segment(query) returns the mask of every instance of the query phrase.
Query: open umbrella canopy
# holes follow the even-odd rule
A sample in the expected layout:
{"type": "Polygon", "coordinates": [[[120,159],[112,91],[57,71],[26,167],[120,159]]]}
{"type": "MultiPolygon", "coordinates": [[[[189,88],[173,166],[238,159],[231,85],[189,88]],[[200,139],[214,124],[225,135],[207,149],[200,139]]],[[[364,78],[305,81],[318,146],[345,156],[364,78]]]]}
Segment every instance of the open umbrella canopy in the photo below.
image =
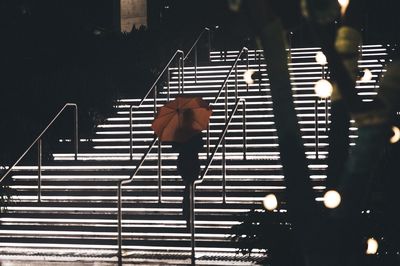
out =
{"type": "Polygon", "coordinates": [[[186,95],[178,95],[174,100],[167,102],[164,106],[160,107],[151,127],[154,131],[161,141],[172,142],[184,142],[186,141],[195,134],[198,133],[207,128],[212,111],[208,103],[204,101],[201,97],[186,95]]]}

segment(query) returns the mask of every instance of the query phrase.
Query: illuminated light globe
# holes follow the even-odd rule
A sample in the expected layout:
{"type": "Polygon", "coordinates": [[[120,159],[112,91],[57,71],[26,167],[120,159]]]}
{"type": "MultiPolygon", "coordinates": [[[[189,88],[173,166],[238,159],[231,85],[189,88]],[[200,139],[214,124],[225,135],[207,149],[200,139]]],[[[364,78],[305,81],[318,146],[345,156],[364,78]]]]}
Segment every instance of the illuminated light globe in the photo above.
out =
{"type": "Polygon", "coordinates": [[[376,254],[378,250],[378,246],[379,246],[377,241],[373,238],[369,238],[367,241],[367,247],[366,254],[372,255],[376,254]]]}
{"type": "Polygon", "coordinates": [[[315,83],[314,90],[317,96],[321,98],[327,98],[331,96],[333,89],[332,84],[328,81],[324,79],[321,79],[315,83]]]}
{"type": "Polygon", "coordinates": [[[367,82],[372,80],[372,73],[369,69],[365,69],[364,72],[363,76],[361,77],[361,81],[367,82]]]}
{"type": "Polygon", "coordinates": [[[336,208],[340,205],[341,199],[341,198],[340,194],[336,191],[332,190],[328,191],[327,191],[324,196],[324,203],[325,207],[332,209],[336,208]]]}
{"type": "Polygon", "coordinates": [[[400,129],[398,127],[394,126],[392,127],[393,135],[390,139],[390,143],[393,143],[391,144],[397,143],[400,139],[400,129]]]}
{"type": "Polygon", "coordinates": [[[270,194],[266,196],[265,197],[263,200],[263,204],[266,210],[272,211],[276,209],[278,205],[277,199],[275,195],[274,194],[270,194]]]}
{"type": "Polygon", "coordinates": [[[321,65],[322,65],[322,66],[327,64],[327,60],[326,57],[323,52],[320,51],[316,53],[315,58],[316,62],[321,65]]]}
{"type": "Polygon", "coordinates": [[[343,16],[345,13],[349,4],[349,1],[351,0],[338,0],[338,2],[341,7],[341,15],[343,16]]]}
{"type": "Polygon", "coordinates": [[[253,84],[254,82],[253,77],[252,79],[252,75],[257,71],[250,69],[248,70],[246,70],[243,75],[243,78],[247,85],[248,84],[253,84]]]}

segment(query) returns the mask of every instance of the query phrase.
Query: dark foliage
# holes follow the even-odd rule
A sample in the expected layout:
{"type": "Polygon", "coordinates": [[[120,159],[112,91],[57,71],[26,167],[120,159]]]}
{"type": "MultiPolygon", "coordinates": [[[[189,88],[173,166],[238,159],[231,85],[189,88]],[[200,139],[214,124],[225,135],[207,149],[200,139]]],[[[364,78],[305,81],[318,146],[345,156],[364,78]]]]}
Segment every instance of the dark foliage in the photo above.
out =
{"type": "Polygon", "coordinates": [[[256,210],[254,209],[245,215],[240,225],[233,226],[231,240],[237,244],[237,247],[242,254],[250,254],[255,249],[265,250],[266,254],[266,258],[264,262],[267,265],[295,265],[300,260],[297,256],[296,247],[297,249],[293,236],[293,226],[288,219],[287,214],[282,212],[268,212],[261,210],[256,210]]]}

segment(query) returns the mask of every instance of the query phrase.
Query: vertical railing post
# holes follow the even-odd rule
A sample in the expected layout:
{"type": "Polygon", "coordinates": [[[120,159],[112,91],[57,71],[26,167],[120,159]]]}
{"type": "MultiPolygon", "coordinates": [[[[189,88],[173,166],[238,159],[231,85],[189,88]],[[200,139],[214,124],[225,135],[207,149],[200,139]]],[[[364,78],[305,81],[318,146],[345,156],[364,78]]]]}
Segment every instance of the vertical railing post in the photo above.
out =
{"type": "Polygon", "coordinates": [[[191,265],[195,265],[195,220],[195,184],[193,181],[190,186],[190,224],[191,244],[191,265]]]}
{"type": "Polygon", "coordinates": [[[158,139],[158,202],[161,203],[162,201],[162,156],[161,158],[162,150],[161,141],[162,140],[158,139]]]}
{"type": "Polygon", "coordinates": [[[118,251],[117,255],[118,259],[118,265],[121,266],[122,264],[122,182],[118,182],[117,197],[117,217],[118,237],[117,243],[118,247],[118,251]]]}
{"type": "Polygon", "coordinates": [[[209,28],[208,31],[208,61],[211,62],[211,32],[209,28]]]}
{"type": "Polygon", "coordinates": [[[185,80],[184,67],[185,63],[184,65],[184,55],[182,52],[182,58],[181,56],[182,64],[181,63],[182,71],[182,93],[186,92],[185,91],[184,86],[185,86],[184,84],[185,80]]]}
{"type": "Polygon", "coordinates": [[[194,63],[195,67],[194,65],[195,69],[195,84],[197,84],[197,43],[194,48],[195,49],[194,54],[194,63]]]}
{"type": "MultiPolygon", "coordinates": [[[[222,147],[222,186],[223,204],[227,203],[226,202],[226,133],[223,138],[222,147]]],[[[228,87],[226,83],[225,86],[225,111],[224,124],[226,124],[228,117],[228,87]]]]}
{"type": "Polygon", "coordinates": [[[259,52],[258,55],[258,62],[259,78],[259,91],[261,91],[262,76],[261,69],[261,52],[259,52]]]}
{"type": "Polygon", "coordinates": [[[38,182],[38,190],[37,194],[38,202],[41,202],[41,184],[42,166],[42,139],[39,139],[38,142],[38,182]]]}
{"type": "Polygon", "coordinates": [[[237,63],[235,66],[235,101],[237,101],[238,97],[238,74],[237,63]]]}
{"type": "Polygon", "coordinates": [[[246,103],[244,100],[242,103],[243,121],[243,154],[243,159],[246,160],[247,160],[247,140],[246,123],[246,103]]]}
{"type": "Polygon", "coordinates": [[[167,101],[171,100],[170,99],[170,71],[168,67],[167,72],[167,101]]]}
{"type": "Polygon", "coordinates": [[[75,160],[78,160],[78,155],[79,143],[78,120],[78,109],[77,105],[73,105],[75,106],[75,114],[74,121],[75,137],[75,160]]]}
{"type": "Polygon", "coordinates": [[[315,158],[318,159],[319,157],[319,140],[318,123],[318,98],[316,98],[315,103],[315,111],[314,115],[315,119],[315,158]]]}
{"type": "Polygon", "coordinates": [[[178,94],[182,93],[181,92],[181,58],[179,58],[178,61],[178,94]]]}
{"type": "Polygon", "coordinates": [[[210,154],[210,121],[207,127],[207,142],[206,140],[207,144],[206,142],[207,148],[207,160],[210,154]]]}
{"type": "Polygon", "coordinates": [[[157,85],[155,85],[154,88],[154,94],[153,109],[153,113],[154,117],[156,117],[157,109],[157,85]]]}
{"type": "Polygon", "coordinates": [[[328,115],[329,113],[328,104],[329,104],[328,102],[328,98],[326,98],[325,101],[325,131],[328,132],[329,124],[328,126],[329,122],[329,118],[328,115]]]}
{"type": "Polygon", "coordinates": [[[132,117],[133,113],[132,111],[133,107],[131,104],[129,114],[130,131],[130,160],[133,160],[133,121],[132,117]]]}
{"type": "MultiPolygon", "coordinates": [[[[246,50],[246,66],[248,72],[249,69],[249,52],[250,51],[246,50]]],[[[249,90],[249,85],[246,81],[246,89],[248,93],[249,90]]]]}

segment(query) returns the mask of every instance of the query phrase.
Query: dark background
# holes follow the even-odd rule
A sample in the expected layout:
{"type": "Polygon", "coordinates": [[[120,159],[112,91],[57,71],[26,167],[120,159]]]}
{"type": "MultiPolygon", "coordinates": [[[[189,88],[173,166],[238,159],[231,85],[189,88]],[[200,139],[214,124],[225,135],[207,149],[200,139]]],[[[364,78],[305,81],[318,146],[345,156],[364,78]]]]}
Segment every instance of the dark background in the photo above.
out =
{"type": "MultiPolygon", "coordinates": [[[[1,77],[0,82],[1,115],[0,164],[8,164],[14,161],[34,139],[55,113],[67,102],[75,102],[79,104],[81,125],[81,137],[90,137],[94,125],[106,117],[111,111],[114,100],[120,97],[142,97],[176,49],[187,51],[203,27],[207,26],[213,28],[212,41],[212,49],[236,49],[244,45],[254,47],[251,28],[243,15],[229,12],[226,1],[218,0],[148,0],[148,28],[133,29],[131,33],[120,34],[118,26],[119,18],[119,0],[2,0],[0,4],[1,43],[0,56],[1,77]]],[[[362,21],[365,44],[386,43],[399,44],[399,17],[396,0],[364,1],[362,21]]],[[[304,21],[299,14],[296,0],[275,1],[288,31],[294,33],[291,42],[293,46],[309,46],[315,44],[304,21]]],[[[50,153],[55,139],[61,136],[70,136],[70,130],[65,129],[72,117],[68,114],[49,134],[45,149],[50,153]]],[[[204,42],[201,47],[206,48],[204,42]]]]}

